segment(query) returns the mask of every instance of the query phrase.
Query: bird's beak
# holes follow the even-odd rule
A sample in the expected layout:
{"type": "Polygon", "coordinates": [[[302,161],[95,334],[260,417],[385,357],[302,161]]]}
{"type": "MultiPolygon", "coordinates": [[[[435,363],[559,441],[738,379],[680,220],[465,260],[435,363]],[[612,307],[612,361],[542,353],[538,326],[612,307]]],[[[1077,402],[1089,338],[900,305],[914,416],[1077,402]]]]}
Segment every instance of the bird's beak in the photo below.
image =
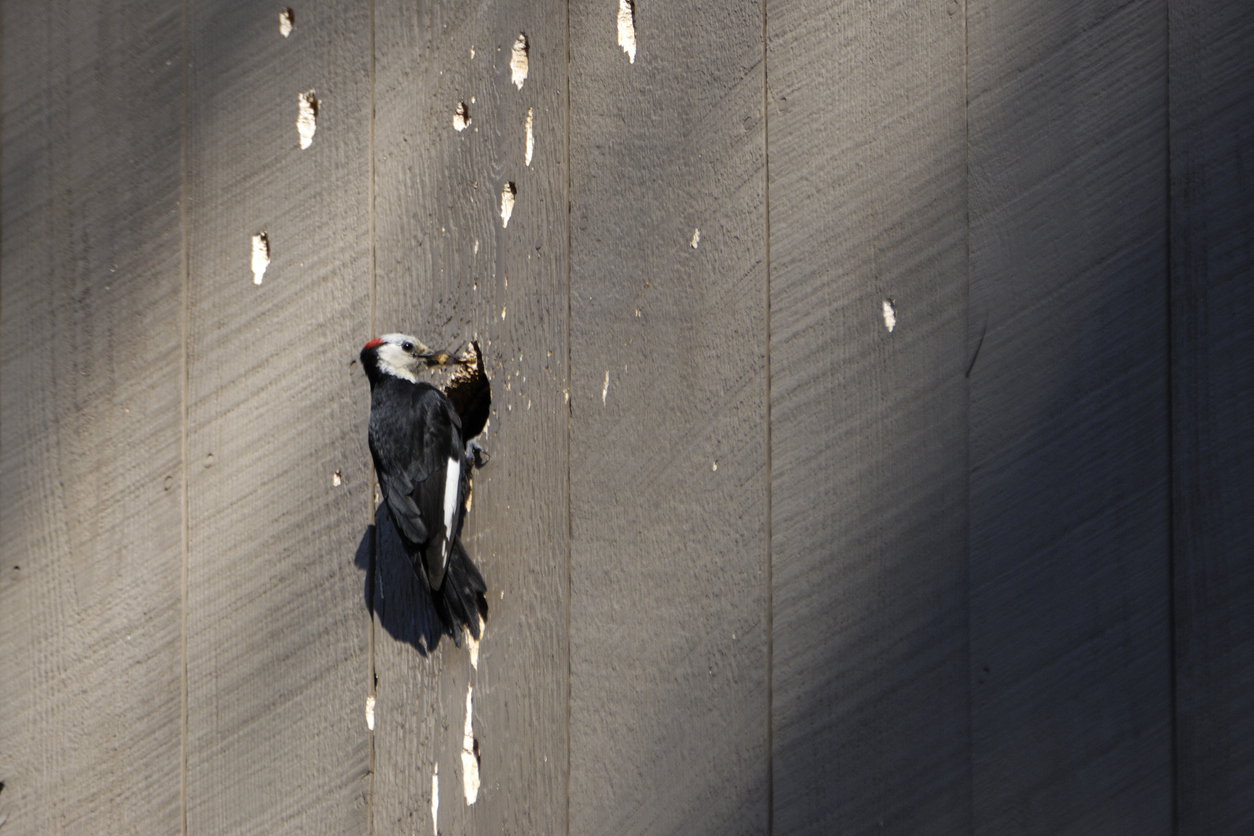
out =
{"type": "Polygon", "coordinates": [[[428,366],[445,366],[448,362],[451,356],[446,352],[439,351],[435,352],[430,352],[418,355],[419,358],[425,360],[428,366]]]}

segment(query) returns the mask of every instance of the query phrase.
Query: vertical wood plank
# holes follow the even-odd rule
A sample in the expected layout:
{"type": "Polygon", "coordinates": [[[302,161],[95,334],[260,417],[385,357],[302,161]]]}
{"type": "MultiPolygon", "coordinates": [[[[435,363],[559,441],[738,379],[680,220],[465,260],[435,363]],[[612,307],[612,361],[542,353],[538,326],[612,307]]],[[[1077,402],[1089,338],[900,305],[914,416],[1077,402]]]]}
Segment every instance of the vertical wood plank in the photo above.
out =
{"type": "Polygon", "coordinates": [[[1170,0],[1170,91],[1174,544],[1177,698],[1177,815],[1179,836],[1241,834],[1254,831],[1254,621],[1254,466],[1254,411],[1249,404],[1254,385],[1254,152],[1254,18],[1247,3],[1170,0]]]}
{"type": "Polygon", "coordinates": [[[575,833],[763,833],[767,828],[767,629],[766,275],[762,12],[760,3],[716,2],[634,3],[634,63],[619,45],[618,2],[603,0],[571,7],[571,698],[570,832],[575,833]]]}
{"type": "Polygon", "coordinates": [[[181,237],[180,226],[182,21],[179,6],[147,0],[128,0],[106,8],[62,2],[3,5],[3,164],[0,261],[0,474],[0,803],[4,834],[178,831],[181,825],[181,619],[182,512],[181,237]]]}
{"type": "Polygon", "coordinates": [[[1125,832],[1166,833],[1171,829],[1167,366],[1165,7],[1161,4],[1070,0],[1054,4],[979,2],[970,4],[971,327],[983,342],[971,374],[971,623],[975,832],[992,834],[1125,832]]]}
{"type": "Polygon", "coordinates": [[[337,2],[298,7],[291,37],[279,34],[278,7],[224,0],[190,6],[189,408],[190,524],[188,635],[189,718],[188,827],[194,833],[352,833],[367,829],[369,738],[363,711],[369,688],[369,623],[353,558],[371,488],[363,411],[351,367],[369,314],[369,11],[363,3],[337,2]],[[298,94],[312,89],[320,102],[312,145],[301,151],[297,128],[298,94]],[[250,270],[251,235],[266,232],[271,258],[260,286],[250,270]]]}
{"type": "Polygon", "coordinates": [[[965,325],[966,319],[963,21],[958,5],[777,2],[768,6],[770,95],[772,459],[774,588],[775,828],[789,833],[958,833],[969,827],[965,449],[966,445],[965,325]]]}
{"type": "MultiPolygon", "coordinates": [[[[567,651],[567,314],[566,37],[565,4],[516,2],[430,3],[390,0],[376,5],[376,333],[409,332],[432,345],[452,349],[473,338],[482,343],[493,388],[494,410],[483,442],[492,460],[474,476],[473,505],[462,540],[488,582],[489,620],[472,669],[469,650],[445,639],[432,648],[419,634],[430,599],[407,565],[376,549],[374,597],[376,620],[375,833],[431,833],[432,772],[439,769],[440,833],[561,833],[565,831],[567,651]],[[473,688],[472,750],[478,745],[480,786],[473,807],[467,804],[463,750],[468,686],[473,688]],[[527,74],[520,89],[512,82],[511,49],[521,32],[527,40],[527,74]],[[501,191],[510,182],[517,193],[508,226],[500,218],[501,191]],[[532,113],[533,158],[526,162],[526,122],[532,113]],[[470,123],[458,132],[453,117],[460,102],[470,123]]],[[[362,375],[355,389],[363,412],[369,400],[362,375]]]]}

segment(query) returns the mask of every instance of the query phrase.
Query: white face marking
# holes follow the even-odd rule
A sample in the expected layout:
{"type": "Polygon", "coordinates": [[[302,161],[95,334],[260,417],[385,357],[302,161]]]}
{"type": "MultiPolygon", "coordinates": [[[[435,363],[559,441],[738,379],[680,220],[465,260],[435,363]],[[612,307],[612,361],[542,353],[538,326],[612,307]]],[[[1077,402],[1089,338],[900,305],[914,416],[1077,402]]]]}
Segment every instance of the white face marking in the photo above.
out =
{"type": "Polygon", "coordinates": [[[444,522],[446,534],[443,551],[443,563],[446,567],[453,534],[452,527],[457,503],[460,474],[460,468],[456,459],[449,457],[446,473],[446,481],[443,506],[444,512],[444,522]]]}
{"type": "Polygon", "coordinates": [[[412,366],[413,358],[407,354],[397,345],[390,343],[385,343],[379,347],[378,352],[379,365],[381,370],[393,376],[417,383],[417,378],[412,366]]]}
{"type": "Polygon", "coordinates": [[[417,375],[422,362],[401,347],[404,342],[412,343],[418,351],[425,353],[428,349],[424,344],[410,336],[402,334],[386,334],[381,338],[384,342],[379,347],[377,353],[380,370],[393,376],[413,382],[417,382],[417,375]]]}

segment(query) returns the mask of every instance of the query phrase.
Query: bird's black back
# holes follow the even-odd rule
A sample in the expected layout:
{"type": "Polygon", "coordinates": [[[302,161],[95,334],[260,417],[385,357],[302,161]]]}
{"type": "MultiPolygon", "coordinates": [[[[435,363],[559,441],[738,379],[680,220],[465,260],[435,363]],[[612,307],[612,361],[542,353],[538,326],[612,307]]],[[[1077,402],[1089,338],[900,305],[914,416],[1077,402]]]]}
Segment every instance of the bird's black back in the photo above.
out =
{"type": "Polygon", "coordinates": [[[462,464],[464,456],[460,419],[448,398],[440,390],[425,382],[414,383],[388,375],[381,375],[372,387],[372,405],[369,426],[369,444],[385,502],[415,569],[421,560],[431,590],[438,590],[443,580],[445,567],[441,558],[444,537],[453,542],[460,532],[467,478],[462,464]],[[443,532],[443,506],[446,472],[449,459],[453,459],[459,469],[459,495],[451,531],[443,532]]]}

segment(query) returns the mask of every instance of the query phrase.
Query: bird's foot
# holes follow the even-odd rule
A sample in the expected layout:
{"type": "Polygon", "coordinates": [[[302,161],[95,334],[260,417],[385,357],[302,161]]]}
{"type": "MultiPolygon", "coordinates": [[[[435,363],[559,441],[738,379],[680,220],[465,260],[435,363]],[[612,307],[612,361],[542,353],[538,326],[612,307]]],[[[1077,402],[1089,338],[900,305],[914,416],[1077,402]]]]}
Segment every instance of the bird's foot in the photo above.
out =
{"type": "Polygon", "coordinates": [[[476,439],[472,439],[467,445],[466,454],[475,469],[481,469],[490,461],[490,457],[476,439]]]}

